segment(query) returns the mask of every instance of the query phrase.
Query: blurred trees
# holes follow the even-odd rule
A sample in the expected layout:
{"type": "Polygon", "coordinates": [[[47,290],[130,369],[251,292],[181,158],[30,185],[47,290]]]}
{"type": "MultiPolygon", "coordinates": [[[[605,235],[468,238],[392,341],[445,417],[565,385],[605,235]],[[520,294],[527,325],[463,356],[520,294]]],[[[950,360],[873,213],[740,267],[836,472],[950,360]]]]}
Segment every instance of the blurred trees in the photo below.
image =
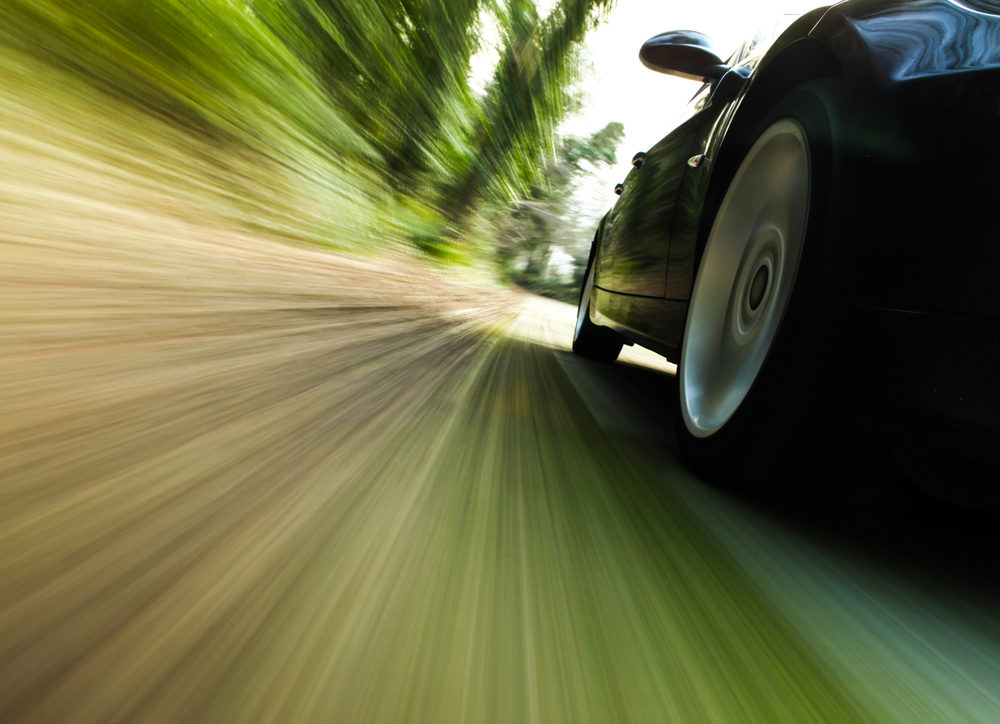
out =
{"type": "Polygon", "coordinates": [[[463,237],[472,214],[525,195],[557,155],[556,126],[574,102],[568,90],[577,70],[577,45],[611,5],[611,0],[559,0],[545,18],[539,15],[535,0],[480,1],[473,0],[270,0],[271,17],[278,11],[286,13],[286,22],[272,23],[318,76],[337,108],[381,155],[385,185],[438,216],[440,221],[425,231],[427,237],[463,237]],[[478,98],[469,87],[470,65],[486,26],[498,28],[499,60],[484,96],[478,98]]]}
{"type": "Polygon", "coordinates": [[[512,204],[509,214],[497,222],[499,237],[497,241],[498,255],[502,270],[508,278],[527,289],[575,304],[589,252],[593,229],[580,229],[568,213],[571,194],[580,178],[595,168],[616,163],[616,151],[624,133],[623,124],[614,121],[587,138],[568,137],[561,140],[558,153],[544,165],[542,174],[526,195],[512,204]]]}
{"type": "Polygon", "coordinates": [[[174,165],[194,193],[212,194],[204,206],[225,220],[289,236],[347,246],[406,237],[428,250],[473,254],[490,248],[482,238],[514,199],[519,209],[547,188],[558,198],[566,186],[558,176],[577,163],[554,131],[574,101],[570,88],[576,75],[578,46],[614,0],[553,0],[542,14],[534,0],[164,0],[144,3],[93,2],[89,0],[5,0],[5,23],[0,29],[0,68],[7,78],[9,105],[31,96],[56,108],[84,104],[103,126],[93,126],[93,137],[122,138],[121,162],[156,177],[156,169],[174,165]],[[482,93],[471,87],[473,58],[495,45],[497,64],[482,93]]]}
{"type": "Polygon", "coordinates": [[[382,157],[384,182],[401,193],[427,194],[428,176],[440,172],[457,149],[475,103],[468,83],[470,60],[478,45],[476,32],[480,0],[288,0],[281,4],[292,20],[291,31],[283,33],[287,42],[313,70],[335,106],[360,134],[370,141],[382,157]]]}
{"type": "Polygon", "coordinates": [[[610,4],[610,0],[561,0],[544,20],[538,17],[534,3],[529,0],[510,0],[501,18],[504,44],[493,79],[483,100],[473,130],[474,152],[466,158],[460,172],[445,189],[451,219],[459,221],[476,199],[484,197],[511,199],[526,191],[536,179],[543,160],[555,154],[555,128],[574,100],[567,90],[577,71],[576,46],[610,4]]]}

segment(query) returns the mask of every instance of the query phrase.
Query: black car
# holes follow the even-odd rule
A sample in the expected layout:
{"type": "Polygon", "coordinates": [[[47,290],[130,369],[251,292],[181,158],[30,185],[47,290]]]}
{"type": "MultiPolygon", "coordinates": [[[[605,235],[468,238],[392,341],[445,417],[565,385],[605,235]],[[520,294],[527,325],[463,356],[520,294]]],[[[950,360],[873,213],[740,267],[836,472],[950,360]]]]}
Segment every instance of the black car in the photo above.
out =
{"type": "Polygon", "coordinates": [[[724,62],[702,34],[685,31],[662,33],[643,44],[639,59],[654,70],[702,82],[688,119],[645,153],[636,154],[616,204],[599,223],[582,288],[573,351],[603,361],[615,360],[624,344],[639,343],[678,363],[677,429],[681,448],[691,462],[713,475],[759,488],[819,462],[845,442],[843,431],[936,459],[959,458],[992,471],[1000,429],[1000,242],[996,225],[1000,166],[1000,3],[995,0],[851,0],[799,16],[767,49],[753,40],[724,62]]]}

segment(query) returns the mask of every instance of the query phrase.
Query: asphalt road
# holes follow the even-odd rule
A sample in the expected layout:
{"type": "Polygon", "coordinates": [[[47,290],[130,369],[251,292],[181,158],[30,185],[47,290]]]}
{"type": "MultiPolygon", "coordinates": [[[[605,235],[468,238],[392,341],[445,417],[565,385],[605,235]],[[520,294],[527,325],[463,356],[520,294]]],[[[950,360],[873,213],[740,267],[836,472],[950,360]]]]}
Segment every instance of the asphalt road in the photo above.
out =
{"type": "Polygon", "coordinates": [[[20,201],[6,220],[0,302],[0,721],[549,722],[952,722],[1000,720],[1000,660],[995,517],[953,508],[891,483],[860,506],[830,511],[804,510],[735,497],[693,478],[676,459],[669,413],[675,380],[659,358],[630,349],[613,367],[591,363],[567,352],[574,311],[566,305],[505,291],[482,291],[396,258],[366,261],[221,234],[210,238],[157,222],[137,230],[137,217],[95,219],[81,237],[77,212],[49,213],[41,230],[20,201]]]}

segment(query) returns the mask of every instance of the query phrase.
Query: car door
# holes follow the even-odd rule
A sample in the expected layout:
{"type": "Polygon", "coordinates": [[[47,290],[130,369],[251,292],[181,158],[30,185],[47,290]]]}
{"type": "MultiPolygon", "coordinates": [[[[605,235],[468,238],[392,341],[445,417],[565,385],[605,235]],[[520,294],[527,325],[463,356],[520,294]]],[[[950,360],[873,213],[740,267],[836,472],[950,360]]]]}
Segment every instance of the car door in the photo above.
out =
{"type": "Polygon", "coordinates": [[[621,197],[608,216],[604,228],[602,262],[599,275],[599,287],[619,293],[661,298],[665,295],[670,242],[678,204],[684,187],[694,169],[688,162],[698,153],[698,144],[704,137],[704,129],[713,122],[718,110],[708,103],[710,89],[706,84],[693,100],[691,116],[679,126],[645,153],[636,154],[632,169],[624,181],[621,197]]]}

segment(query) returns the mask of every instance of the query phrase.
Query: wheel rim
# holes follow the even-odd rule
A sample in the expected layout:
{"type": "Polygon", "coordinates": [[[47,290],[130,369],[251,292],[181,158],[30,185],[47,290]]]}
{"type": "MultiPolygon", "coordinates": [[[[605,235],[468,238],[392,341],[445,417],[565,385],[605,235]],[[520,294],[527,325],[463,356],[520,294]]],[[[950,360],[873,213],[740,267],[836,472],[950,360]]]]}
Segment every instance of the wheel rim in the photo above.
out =
{"type": "Polygon", "coordinates": [[[574,335],[574,341],[578,339],[584,323],[588,316],[591,296],[594,285],[595,269],[595,264],[593,261],[588,268],[587,277],[582,289],[580,301],[578,305],[578,312],[574,335]]]}
{"type": "Polygon", "coordinates": [[[791,298],[804,240],[810,193],[810,173],[808,147],[803,128],[792,119],[783,119],[768,127],[749,150],[733,178],[713,223],[698,272],[691,298],[679,368],[679,382],[682,417],[689,433],[703,439],[719,431],[740,407],[761,370],[791,298]]]}

